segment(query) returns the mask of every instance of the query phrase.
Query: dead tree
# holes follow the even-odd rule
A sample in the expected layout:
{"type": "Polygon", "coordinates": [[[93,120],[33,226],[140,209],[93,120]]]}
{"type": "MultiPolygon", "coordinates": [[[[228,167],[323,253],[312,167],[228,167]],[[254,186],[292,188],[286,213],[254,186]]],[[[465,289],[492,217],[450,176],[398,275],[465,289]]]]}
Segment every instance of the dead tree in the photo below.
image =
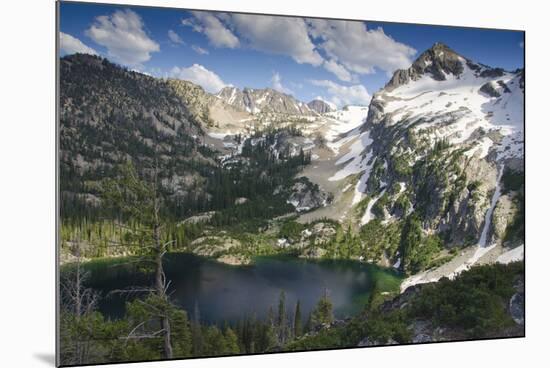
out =
{"type": "MultiPolygon", "coordinates": [[[[131,161],[128,161],[122,168],[121,174],[118,178],[106,181],[104,188],[104,197],[111,206],[118,210],[123,218],[122,224],[125,219],[134,221],[136,225],[132,227],[127,227],[129,238],[125,246],[133,247],[139,257],[139,262],[153,268],[154,276],[154,283],[152,291],[158,299],[164,303],[165,307],[152,309],[158,319],[161,329],[150,334],[146,334],[141,337],[148,338],[162,336],[163,342],[164,358],[169,359],[173,357],[173,351],[171,337],[170,317],[168,312],[170,305],[167,291],[169,284],[166,279],[163,266],[163,258],[171,242],[162,242],[161,233],[163,226],[161,216],[161,200],[158,191],[158,173],[157,164],[152,170],[152,178],[140,177],[131,161]]],[[[136,338],[132,332],[128,338],[136,338]]]]}
{"type": "Polygon", "coordinates": [[[81,248],[80,237],[77,237],[74,246],[74,251],[76,259],[70,270],[65,274],[61,283],[61,306],[65,320],[66,328],[62,330],[62,337],[65,337],[66,342],[62,347],[62,357],[64,364],[84,364],[89,362],[90,351],[91,347],[91,337],[93,334],[89,326],[86,326],[87,336],[82,336],[82,334],[73,334],[68,325],[71,324],[81,327],[81,322],[95,310],[99,296],[93,289],[85,287],[85,283],[89,277],[89,272],[84,271],[81,265],[81,248]]]}

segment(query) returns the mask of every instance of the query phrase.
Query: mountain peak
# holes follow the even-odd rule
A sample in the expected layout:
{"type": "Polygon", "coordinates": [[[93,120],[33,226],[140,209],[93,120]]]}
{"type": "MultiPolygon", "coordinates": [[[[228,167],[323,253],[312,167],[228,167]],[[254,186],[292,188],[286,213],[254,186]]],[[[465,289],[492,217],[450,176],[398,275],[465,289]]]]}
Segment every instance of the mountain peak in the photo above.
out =
{"type": "Polygon", "coordinates": [[[298,100],[291,95],[276,90],[272,88],[263,88],[259,89],[246,87],[242,89],[234,87],[224,87],[216,96],[236,108],[253,114],[262,113],[278,113],[292,115],[314,115],[315,113],[304,103],[298,100]]]}
{"type": "Polygon", "coordinates": [[[318,98],[307,103],[307,105],[311,110],[315,111],[320,114],[324,114],[325,113],[334,111],[333,107],[328,103],[318,98]]]}
{"type": "Polygon", "coordinates": [[[386,86],[386,89],[392,90],[413,80],[419,80],[423,75],[428,75],[435,80],[441,81],[447,79],[447,75],[451,74],[457,77],[461,75],[464,69],[464,63],[469,61],[457,53],[444,43],[436,42],[434,45],[422,53],[413,63],[410,68],[406,69],[397,70],[386,86]]]}
{"type": "Polygon", "coordinates": [[[429,50],[436,51],[450,52],[457,53],[447,45],[441,42],[435,42],[429,50]]]}

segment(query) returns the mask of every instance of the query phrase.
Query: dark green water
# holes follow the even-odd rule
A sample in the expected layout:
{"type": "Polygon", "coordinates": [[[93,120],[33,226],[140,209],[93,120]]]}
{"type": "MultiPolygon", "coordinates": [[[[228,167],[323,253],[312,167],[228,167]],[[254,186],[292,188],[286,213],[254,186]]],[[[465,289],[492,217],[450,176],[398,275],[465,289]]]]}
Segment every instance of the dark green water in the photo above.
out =
{"type": "MultiPolygon", "coordinates": [[[[395,271],[353,261],[335,260],[314,261],[288,257],[259,257],[255,259],[255,264],[250,266],[230,266],[188,254],[170,254],[166,256],[165,267],[167,278],[171,283],[172,300],[192,314],[196,302],[199,307],[201,320],[209,322],[235,321],[254,314],[259,318],[264,318],[271,306],[276,312],[281,289],[285,291],[288,310],[293,311],[296,301],[300,299],[302,311],[306,316],[327,288],[334,307],[335,315],[340,318],[352,315],[360,311],[372,290],[387,291],[398,289],[401,278],[395,271]]],[[[150,285],[151,280],[133,266],[121,265],[122,260],[102,260],[89,263],[85,267],[92,273],[88,285],[106,295],[112,290],[135,286],[150,285]]],[[[99,308],[101,312],[112,318],[118,318],[124,314],[125,297],[117,296],[102,298],[99,308]]]]}

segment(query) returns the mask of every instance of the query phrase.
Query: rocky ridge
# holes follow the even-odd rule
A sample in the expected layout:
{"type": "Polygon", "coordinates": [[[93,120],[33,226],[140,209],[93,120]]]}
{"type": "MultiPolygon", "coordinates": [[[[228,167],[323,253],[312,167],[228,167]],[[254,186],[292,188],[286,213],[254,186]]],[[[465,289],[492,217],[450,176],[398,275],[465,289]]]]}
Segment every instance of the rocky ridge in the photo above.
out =
{"type": "Polygon", "coordinates": [[[259,89],[245,88],[241,90],[235,87],[224,87],[216,96],[228,104],[236,108],[253,114],[264,113],[274,113],[290,115],[298,115],[309,116],[317,114],[308,105],[296,99],[292,96],[269,88],[259,89]]]}

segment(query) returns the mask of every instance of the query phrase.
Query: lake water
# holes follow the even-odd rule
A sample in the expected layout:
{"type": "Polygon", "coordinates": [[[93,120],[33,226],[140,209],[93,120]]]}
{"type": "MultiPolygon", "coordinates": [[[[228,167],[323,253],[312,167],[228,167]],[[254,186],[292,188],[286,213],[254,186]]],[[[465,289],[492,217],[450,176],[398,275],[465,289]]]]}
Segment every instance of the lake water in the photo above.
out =
{"type": "MultiPolygon", "coordinates": [[[[171,280],[170,289],[172,301],[192,314],[196,303],[199,307],[201,320],[212,323],[227,321],[232,322],[254,314],[259,318],[265,317],[270,307],[276,312],[281,289],[285,291],[288,312],[293,311],[299,298],[304,318],[312,309],[327,288],[334,307],[335,315],[339,318],[353,315],[361,310],[373,289],[380,291],[397,290],[402,279],[395,271],[354,261],[334,260],[313,261],[289,257],[257,257],[254,264],[249,266],[230,266],[188,254],[167,254],[165,262],[166,279],[171,280]]],[[[150,278],[137,270],[134,266],[120,265],[121,260],[104,260],[88,263],[86,267],[92,273],[87,285],[107,295],[109,291],[134,286],[151,285],[150,278]]],[[[111,318],[121,317],[124,313],[125,298],[118,295],[102,299],[99,305],[100,311],[111,318]]]]}

